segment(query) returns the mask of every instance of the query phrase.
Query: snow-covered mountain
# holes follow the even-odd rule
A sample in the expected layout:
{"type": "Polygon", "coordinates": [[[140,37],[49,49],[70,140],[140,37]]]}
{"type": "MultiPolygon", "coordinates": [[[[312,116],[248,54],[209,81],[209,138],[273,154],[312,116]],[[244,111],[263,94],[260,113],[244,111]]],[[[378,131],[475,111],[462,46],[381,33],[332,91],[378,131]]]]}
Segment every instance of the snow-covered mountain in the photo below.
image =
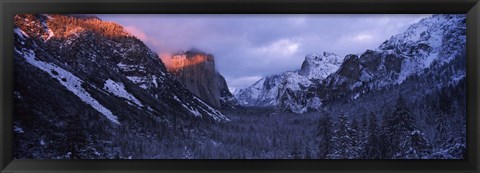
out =
{"type": "MultiPolygon", "coordinates": [[[[394,36],[380,45],[376,50],[368,50],[361,54],[357,55],[347,55],[344,62],[337,72],[334,73],[327,78],[321,88],[326,88],[321,97],[325,100],[338,98],[339,96],[352,94],[351,97],[356,98],[372,90],[378,90],[383,88],[401,84],[407,79],[414,75],[423,77],[427,73],[426,69],[433,71],[460,56],[465,56],[466,34],[466,30],[465,15],[447,14],[437,14],[423,19],[412,25],[404,32],[394,36]]],[[[465,76],[465,68],[461,68],[454,76],[465,76]]],[[[443,78],[448,76],[438,76],[443,78]]]]}
{"type": "Polygon", "coordinates": [[[310,54],[306,56],[301,68],[298,72],[298,74],[305,77],[309,79],[317,79],[321,80],[326,78],[329,75],[337,70],[343,61],[343,58],[333,53],[328,52],[324,52],[324,53],[320,55],[316,53],[310,54]]]}
{"type": "Polygon", "coordinates": [[[18,145],[15,158],[64,158],[88,156],[68,156],[64,150],[76,151],[65,146],[68,142],[72,128],[77,129],[79,137],[86,140],[95,139],[93,143],[81,143],[83,149],[91,148],[81,153],[91,153],[90,158],[113,158],[116,151],[118,156],[130,155],[127,153],[117,153],[124,150],[118,150],[120,143],[111,143],[117,138],[133,140],[146,141],[150,140],[159,141],[169,135],[173,136],[184,133],[201,124],[230,121],[222,113],[193,94],[171,75],[156,53],[152,52],[143,42],[124,31],[122,26],[112,22],[106,22],[96,18],[80,18],[63,15],[22,14],[15,16],[14,36],[15,40],[14,53],[14,106],[14,123],[16,129],[20,129],[24,132],[14,137],[18,145]],[[38,145],[31,139],[41,139],[45,145],[38,145]],[[40,153],[28,153],[32,147],[36,147],[35,151],[40,153]],[[102,152],[97,149],[110,150],[102,152]]]}
{"type": "Polygon", "coordinates": [[[199,51],[181,52],[175,58],[179,68],[169,69],[160,61],[159,57],[139,40],[129,34],[119,24],[103,21],[93,16],[73,15],[45,15],[19,14],[14,17],[14,89],[13,94],[13,158],[18,159],[270,159],[336,159],[340,158],[403,159],[458,159],[465,158],[467,88],[466,80],[465,15],[434,15],[413,25],[404,32],[386,41],[377,48],[343,58],[327,52],[307,55],[300,69],[266,77],[247,88],[239,90],[234,94],[247,106],[262,106],[273,107],[280,111],[302,113],[312,110],[320,110],[305,116],[294,116],[290,113],[276,112],[274,117],[271,109],[248,109],[224,110],[228,118],[218,111],[214,105],[235,101],[228,90],[225,80],[214,68],[213,56],[199,51]],[[380,146],[380,150],[371,149],[380,146]]]}
{"type": "Polygon", "coordinates": [[[465,68],[461,68],[452,73],[448,72],[449,76],[432,74],[433,70],[445,74],[444,66],[454,60],[465,56],[466,34],[465,14],[437,14],[423,19],[412,25],[405,31],[388,39],[377,48],[373,50],[369,50],[357,55],[350,54],[343,59],[336,56],[329,56],[328,52],[320,56],[307,56],[301,70],[293,72],[289,72],[264,78],[251,86],[241,90],[235,95],[241,104],[248,106],[276,106],[277,109],[300,113],[313,109],[318,109],[323,103],[340,99],[356,99],[370,92],[399,85],[412,76],[417,76],[421,78],[428,74],[434,75],[445,80],[444,84],[447,85],[449,79],[457,81],[465,77],[465,68]],[[295,87],[288,85],[293,83],[295,87]],[[318,60],[327,59],[324,61],[318,60]]]}
{"type": "MultiPolygon", "coordinates": [[[[274,107],[285,108],[289,109],[295,112],[304,112],[308,109],[299,107],[295,104],[287,103],[289,99],[299,98],[298,95],[311,85],[313,81],[326,79],[325,78],[330,74],[336,71],[340,66],[343,61],[341,57],[329,52],[325,52],[321,54],[314,53],[307,55],[300,69],[295,71],[291,71],[280,74],[268,76],[263,78],[246,88],[242,89],[235,93],[235,96],[241,105],[248,106],[274,107]]],[[[312,102],[304,100],[304,102],[315,107],[322,102],[316,99],[312,102]]]]}
{"type": "Polygon", "coordinates": [[[193,48],[191,50],[179,52],[170,57],[165,57],[170,59],[168,64],[167,62],[167,70],[191,92],[209,104],[216,108],[220,108],[224,109],[231,108],[235,108],[238,104],[236,100],[230,92],[227,84],[223,76],[216,70],[214,56],[193,48]]]}
{"type": "MultiPolygon", "coordinates": [[[[108,117],[112,116],[116,117],[114,122],[119,123],[130,115],[121,113],[110,115],[113,110],[122,110],[122,108],[113,106],[109,107],[107,103],[103,103],[100,98],[95,98],[94,93],[98,93],[98,97],[102,96],[120,99],[125,99],[131,108],[149,114],[155,115],[162,114],[166,116],[185,115],[210,118],[220,121],[229,120],[224,115],[189,92],[169,75],[159,57],[139,40],[123,31],[122,26],[114,23],[102,21],[96,18],[79,19],[73,17],[58,15],[16,15],[15,20],[15,37],[20,44],[15,45],[15,60],[16,64],[43,71],[39,76],[46,75],[45,78],[38,78],[34,80],[49,80],[48,76],[55,78],[64,86],[53,90],[51,94],[56,95],[53,91],[67,89],[93,108],[108,117]]],[[[17,88],[30,85],[27,81],[19,81],[17,88]]],[[[28,72],[18,72],[16,78],[21,80],[20,75],[30,74],[28,72]]],[[[16,91],[21,95],[30,95],[20,91],[16,91]]]]}

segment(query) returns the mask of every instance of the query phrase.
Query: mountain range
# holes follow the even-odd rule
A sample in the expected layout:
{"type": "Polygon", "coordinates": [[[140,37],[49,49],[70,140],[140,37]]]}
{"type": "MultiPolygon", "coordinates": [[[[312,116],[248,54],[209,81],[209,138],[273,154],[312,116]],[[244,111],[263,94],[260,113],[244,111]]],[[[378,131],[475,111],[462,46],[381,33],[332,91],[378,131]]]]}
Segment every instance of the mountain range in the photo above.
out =
{"type": "MultiPolygon", "coordinates": [[[[440,14],[425,18],[412,25],[403,32],[390,38],[374,49],[342,57],[327,51],[306,55],[302,64],[298,69],[264,77],[248,87],[237,90],[232,94],[225,79],[216,69],[214,55],[195,49],[191,49],[173,54],[166,63],[140,40],[125,31],[121,25],[90,16],[47,14],[17,14],[14,19],[14,156],[18,159],[82,159],[109,158],[122,159],[143,158],[296,158],[303,147],[305,158],[311,158],[321,145],[314,139],[323,133],[318,131],[322,124],[316,121],[327,120],[331,113],[338,124],[327,124],[323,129],[339,132],[338,122],[361,129],[354,118],[370,113],[369,120],[361,123],[364,127],[368,124],[380,133],[389,118],[396,123],[391,109],[401,106],[401,115],[406,115],[418,129],[427,134],[424,141],[431,141],[439,135],[437,124],[446,125],[450,133],[444,133],[442,140],[448,136],[455,147],[445,147],[445,142],[437,142],[435,151],[448,158],[461,158],[464,152],[465,116],[466,94],[466,16],[459,14],[440,14]],[[272,110],[280,115],[271,116],[272,110]]],[[[412,136],[424,135],[417,131],[412,136]]],[[[347,147],[336,147],[343,150],[347,147]]]]}
{"type": "Polygon", "coordinates": [[[375,49],[358,54],[350,54],[342,58],[332,53],[328,53],[307,55],[300,70],[264,77],[252,85],[235,93],[235,97],[239,100],[239,103],[245,106],[272,106],[276,109],[298,113],[303,113],[310,110],[319,110],[323,105],[341,100],[354,100],[379,90],[395,87],[412,78],[423,78],[427,75],[432,75],[437,79],[441,80],[439,88],[447,86],[455,81],[465,78],[465,67],[461,67],[455,72],[448,71],[445,67],[462,61],[465,56],[466,30],[465,15],[445,14],[437,14],[423,19],[412,25],[405,31],[388,39],[375,49]]]}

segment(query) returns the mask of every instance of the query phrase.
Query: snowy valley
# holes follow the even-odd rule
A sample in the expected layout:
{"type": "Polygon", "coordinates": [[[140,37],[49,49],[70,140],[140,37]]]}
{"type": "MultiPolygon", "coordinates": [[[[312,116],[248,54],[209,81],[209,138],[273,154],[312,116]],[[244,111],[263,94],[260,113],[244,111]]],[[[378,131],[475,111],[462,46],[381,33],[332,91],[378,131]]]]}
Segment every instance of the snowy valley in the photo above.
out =
{"type": "Polygon", "coordinates": [[[169,57],[173,63],[166,63],[141,40],[127,32],[121,25],[94,17],[82,17],[66,15],[22,14],[15,16],[14,81],[14,157],[18,159],[463,159],[466,153],[466,15],[439,14],[424,18],[375,48],[343,57],[329,52],[307,54],[301,66],[294,70],[263,77],[250,86],[230,92],[227,81],[217,69],[214,56],[201,50],[191,49],[179,52],[169,57]]]}

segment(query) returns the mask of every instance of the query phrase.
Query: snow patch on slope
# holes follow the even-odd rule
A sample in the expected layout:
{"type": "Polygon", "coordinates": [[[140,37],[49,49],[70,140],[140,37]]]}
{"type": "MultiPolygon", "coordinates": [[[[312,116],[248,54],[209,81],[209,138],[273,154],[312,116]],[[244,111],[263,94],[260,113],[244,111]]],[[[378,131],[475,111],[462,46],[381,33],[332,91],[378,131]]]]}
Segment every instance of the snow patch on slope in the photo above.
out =
{"type": "Polygon", "coordinates": [[[143,106],[143,104],[131,94],[127,91],[122,83],[116,82],[110,79],[108,79],[105,83],[103,89],[104,89],[113,94],[119,97],[124,98],[132,102],[141,107],[143,106]]]}
{"type": "Polygon", "coordinates": [[[18,28],[15,28],[14,31],[14,33],[21,37],[23,39],[25,39],[25,37],[29,38],[29,36],[22,30],[18,28]]]}
{"type": "Polygon", "coordinates": [[[152,77],[152,81],[156,88],[158,88],[157,78],[154,74],[152,77]]]}
{"type": "Polygon", "coordinates": [[[120,63],[116,65],[118,66],[116,67],[118,67],[124,71],[128,72],[132,71],[136,71],[145,72],[145,67],[140,65],[132,65],[120,63]]]}
{"type": "Polygon", "coordinates": [[[204,107],[199,107],[202,109],[206,112],[213,112],[213,114],[209,114],[209,116],[213,117],[216,121],[230,121],[230,119],[229,119],[225,116],[219,111],[213,108],[206,103],[204,102],[200,99],[195,96],[194,95],[195,99],[196,100],[200,102],[210,110],[208,111],[204,109],[202,108],[204,107]]]}
{"type": "Polygon", "coordinates": [[[131,81],[136,84],[139,84],[140,87],[144,89],[147,89],[147,85],[145,84],[147,81],[148,80],[144,77],[132,76],[127,76],[127,78],[131,81]]]}
{"type": "Polygon", "coordinates": [[[116,124],[119,124],[118,118],[108,109],[102,105],[95,99],[82,87],[83,81],[79,78],[66,70],[53,64],[47,63],[42,61],[36,60],[35,54],[31,49],[27,52],[23,53],[15,49],[15,51],[23,56],[27,62],[36,67],[48,73],[52,77],[56,79],[71,92],[78,96],[81,100],[90,105],[99,112],[103,114],[109,120],[116,124]]]}
{"type": "Polygon", "coordinates": [[[50,29],[48,29],[48,34],[49,34],[46,40],[47,40],[51,39],[54,35],[54,32],[50,29]]]}
{"type": "Polygon", "coordinates": [[[173,95],[174,100],[179,101],[177,102],[181,103],[182,107],[183,107],[193,114],[194,114],[194,116],[198,117],[202,117],[202,115],[199,111],[194,108],[192,108],[189,106],[185,104],[175,95],[173,95]]]}
{"type": "Polygon", "coordinates": [[[44,41],[46,41],[50,39],[54,36],[54,32],[50,29],[45,21],[43,21],[42,24],[48,34],[48,35],[45,39],[44,41]]]}
{"type": "Polygon", "coordinates": [[[198,117],[202,117],[202,115],[199,111],[194,108],[192,108],[184,104],[181,105],[188,110],[193,114],[194,114],[194,116],[198,117]]]}
{"type": "MultiPolygon", "coordinates": [[[[199,106],[199,108],[208,113],[209,112],[213,112],[208,114],[210,117],[214,118],[215,121],[230,121],[230,119],[225,116],[219,111],[213,108],[204,102],[200,99],[194,96],[196,100],[203,104],[203,106],[206,106],[209,111],[208,111],[201,106],[199,106]]],[[[173,95],[174,100],[175,100],[182,104],[182,106],[197,117],[202,117],[202,114],[196,109],[190,106],[188,103],[186,104],[179,99],[176,95],[173,95]]]]}
{"type": "Polygon", "coordinates": [[[21,127],[15,126],[14,127],[14,132],[16,133],[20,133],[20,134],[24,133],[24,131],[21,127]]]}

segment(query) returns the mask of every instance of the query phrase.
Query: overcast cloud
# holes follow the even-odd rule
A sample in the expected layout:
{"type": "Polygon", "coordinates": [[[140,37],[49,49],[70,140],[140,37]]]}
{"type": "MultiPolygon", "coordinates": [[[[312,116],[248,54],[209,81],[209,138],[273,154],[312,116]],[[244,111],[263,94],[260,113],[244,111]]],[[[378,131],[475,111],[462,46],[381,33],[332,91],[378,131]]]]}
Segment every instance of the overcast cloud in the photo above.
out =
{"type": "Polygon", "coordinates": [[[402,15],[327,15],[323,14],[307,15],[178,15],[167,15],[163,14],[155,15],[146,14],[130,15],[116,15],[97,15],[103,20],[116,22],[124,26],[126,30],[145,42],[149,47],[160,55],[166,55],[183,50],[194,48],[213,54],[215,58],[217,69],[226,79],[230,88],[239,88],[249,86],[262,77],[286,71],[299,69],[306,54],[327,51],[335,53],[341,56],[360,53],[368,49],[374,49],[390,37],[403,31],[412,24],[429,15],[424,14],[402,15]]]}

